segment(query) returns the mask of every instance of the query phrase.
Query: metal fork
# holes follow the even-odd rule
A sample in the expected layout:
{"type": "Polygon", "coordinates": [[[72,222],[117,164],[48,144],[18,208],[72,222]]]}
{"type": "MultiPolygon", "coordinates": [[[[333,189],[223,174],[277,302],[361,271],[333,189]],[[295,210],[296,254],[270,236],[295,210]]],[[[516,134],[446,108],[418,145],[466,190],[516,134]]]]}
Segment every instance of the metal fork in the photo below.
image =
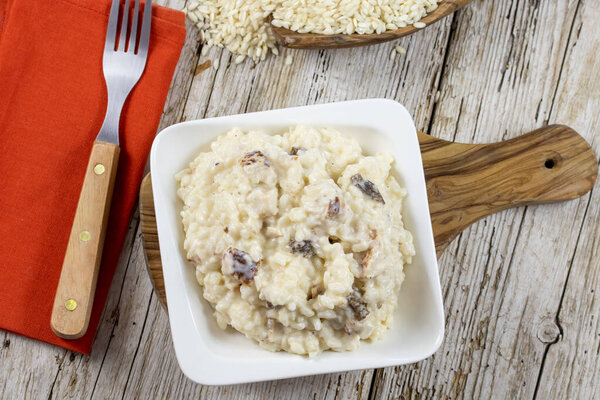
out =
{"type": "Polygon", "coordinates": [[[51,327],[57,335],[66,339],[75,339],[84,335],[88,327],[103,247],[119,155],[119,123],[122,107],[131,90],[139,80],[145,67],[148,51],[151,23],[151,0],[146,0],[143,13],[141,30],[138,41],[139,0],[135,0],[132,22],[129,27],[129,12],[130,0],[125,0],[118,44],[117,48],[117,35],[119,20],[120,0],[113,0],[108,24],[103,57],[103,69],[108,95],[108,103],[105,119],[93,145],[78,203],[55,297],[51,319],[51,327]]]}
{"type": "Polygon", "coordinates": [[[122,19],[118,48],[115,52],[119,9],[119,0],[113,0],[110,15],[105,44],[103,60],[103,70],[108,92],[108,104],[105,119],[96,140],[119,144],[118,128],[122,106],[128,95],[139,79],[145,67],[147,57],[151,22],[151,0],[146,0],[145,5],[138,50],[135,53],[139,7],[139,0],[135,0],[134,11],[129,42],[127,48],[125,48],[128,18],[129,0],[125,1],[124,11],[122,19]]]}

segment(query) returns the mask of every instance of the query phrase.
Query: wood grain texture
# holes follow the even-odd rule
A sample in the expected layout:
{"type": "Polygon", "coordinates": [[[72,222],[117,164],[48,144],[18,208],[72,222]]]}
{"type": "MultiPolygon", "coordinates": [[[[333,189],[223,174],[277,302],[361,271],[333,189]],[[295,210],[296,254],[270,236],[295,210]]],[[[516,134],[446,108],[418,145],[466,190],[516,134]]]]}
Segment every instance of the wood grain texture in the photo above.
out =
{"type": "Polygon", "coordinates": [[[492,214],[513,207],[569,200],[579,197],[590,191],[596,180],[598,172],[597,160],[591,147],[578,133],[566,126],[552,125],[503,142],[473,145],[449,142],[424,135],[419,138],[424,166],[432,224],[438,256],[456,236],[475,221],[492,214]]]}
{"type": "MultiPolygon", "coordinates": [[[[558,233],[553,239],[552,247],[564,248],[565,256],[558,260],[567,270],[566,283],[558,295],[558,303],[550,316],[559,330],[555,340],[549,341],[545,349],[544,367],[540,371],[536,393],[538,398],[598,398],[600,375],[600,215],[600,182],[596,182],[588,201],[582,201],[576,212],[582,214],[581,219],[576,218],[572,223],[576,241],[574,246],[569,246],[558,233]]],[[[595,2],[580,2],[575,18],[562,74],[564,78],[559,83],[552,113],[553,120],[569,121],[581,131],[586,132],[596,154],[600,154],[600,114],[594,110],[600,110],[600,96],[594,95],[585,99],[580,93],[600,93],[600,81],[595,76],[600,68],[598,26],[600,18],[600,7],[595,2]]]]}
{"type": "Polygon", "coordinates": [[[99,270],[118,163],[119,145],[97,141],[93,145],[89,159],[62,267],[51,316],[51,327],[55,334],[66,339],[77,339],[84,335],[88,328],[99,270]]]}
{"type": "MultiPolygon", "coordinates": [[[[256,399],[275,398],[305,399],[526,398],[598,398],[598,316],[598,203],[599,181],[590,194],[575,200],[554,205],[510,209],[486,217],[467,228],[449,246],[439,261],[446,316],[446,335],[441,348],[430,358],[413,365],[235,386],[209,387],[193,384],[179,371],[172,347],[167,314],[162,309],[147,276],[138,215],[134,214],[90,357],[0,331],[0,398],[98,399],[147,397],[154,398],[256,399]]],[[[598,6],[592,1],[564,0],[532,1],[497,0],[475,2],[430,27],[392,43],[361,48],[320,51],[281,49],[282,57],[271,57],[256,66],[248,61],[235,66],[229,53],[213,47],[206,56],[199,55],[198,33],[188,21],[188,35],[165,108],[161,127],[185,120],[341,100],[382,97],[400,101],[411,113],[418,129],[443,139],[468,143],[489,143],[505,140],[553,122],[573,126],[600,155],[597,64],[600,45],[598,6]],[[407,49],[407,54],[390,63],[389,54],[398,43],[407,49]],[[207,68],[194,75],[198,65],[219,58],[220,69],[207,68]],[[286,55],[293,56],[293,65],[284,65],[286,55]]],[[[160,4],[182,9],[184,0],[156,0],[160,4]]]]}
{"type": "MultiPolygon", "coordinates": [[[[577,241],[589,199],[587,195],[579,199],[554,205],[510,209],[483,219],[464,231],[446,250],[439,261],[446,316],[445,341],[433,357],[416,365],[378,370],[372,393],[374,397],[404,398],[556,398],[551,392],[546,396],[540,395],[539,373],[546,369],[545,353],[563,339],[555,317],[566,282],[572,253],[578,248],[577,241]]],[[[572,23],[582,11],[578,1],[549,1],[545,2],[476,2],[457,13],[440,89],[440,96],[432,120],[430,133],[449,140],[491,142],[512,137],[547,122],[568,124],[584,136],[598,155],[597,134],[597,113],[589,113],[594,107],[591,92],[579,85],[570,85],[565,62],[580,65],[583,55],[571,56],[572,38],[580,28],[572,23]],[[570,98],[558,95],[561,82],[570,98]],[[578,110],[579,119],[564,112],[570,109],[578,110]]],[[[591,69],[581,66],[579,71],[569,71],[582,82],[595,79],[591,69]]],[[[580,384],[587,389],[585,398],[598,398],[598,387],[588,378],[580,384]]],[[[586,40],[597,44],[600,38],[589,31],[586,40]]],[[[555,371],[569,381],[570,371],[555,371]]],[[[580,343],[570,348],[574,351],[584,344],[580,343]]],[[[583,328],[582,320],[575,329],[583,328]]]]}
{"type": "MultiPolygon", "coordinates": [[[[386,31],[379,34],[331,34],[333,35],[310,33],[301,33],[280,27],[272,26],[272,30],[277,41],[280,45],[291,48],[304,49],[326,49],[356,47],[376,44],[398,39],[405,36],[412,34],[424,28],[417,28],[411,25],[395,30],[386,31]]],[[[443,0],[434,11],[429,14],[419,21],[429,26],[446,17],[474,0],[443,0]]]]}
{"type": "MultiPolygon", "coordinates": [[[[578,133],[566,126],[552,125],[507,141],[491,144],[467,144],[448,142],[419,132],[419,140],[426,180],[430,212],[438,257],[456,236],[475,221],[494,213],[513,207],[569,200],[579,197],[590,191],[596,180],[598,172],[597,161],[591,147],[578,133]]],[[[166,299],[152,191],[151,177],[149,173],[143,180],[140,191],[140,214],[148,271],[159,300],[166,308],[166,299]]]]}
{"type": "Polygon", "coordinates": [[[166,308],[166,292],[164,282],[158,237],[151,180],[151,175],[147,174],[144,178],[141,185],[139,197],[140,211],[140,218],[145,257],[147,269],[156,294],[160,300],[161,304],[166,308]]]}

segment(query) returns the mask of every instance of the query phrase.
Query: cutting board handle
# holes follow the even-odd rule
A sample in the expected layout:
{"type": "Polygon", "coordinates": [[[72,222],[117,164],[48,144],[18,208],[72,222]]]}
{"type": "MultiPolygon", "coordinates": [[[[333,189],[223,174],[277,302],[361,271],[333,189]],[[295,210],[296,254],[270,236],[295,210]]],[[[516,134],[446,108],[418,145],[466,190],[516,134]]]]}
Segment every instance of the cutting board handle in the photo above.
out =
{"type": "Polygon", "coordinates": [[[467,144],[448,142],[420,133],[419,139],[425,171],[431,216],[437,251],[439,255],[461,231],[480,218],[511,207],[569,200],[579,197],[591,190],[598,174],[598,162],[589,144],[574,129],[561,125],[551,125],[507,141],[490,144],[467,144]]]}

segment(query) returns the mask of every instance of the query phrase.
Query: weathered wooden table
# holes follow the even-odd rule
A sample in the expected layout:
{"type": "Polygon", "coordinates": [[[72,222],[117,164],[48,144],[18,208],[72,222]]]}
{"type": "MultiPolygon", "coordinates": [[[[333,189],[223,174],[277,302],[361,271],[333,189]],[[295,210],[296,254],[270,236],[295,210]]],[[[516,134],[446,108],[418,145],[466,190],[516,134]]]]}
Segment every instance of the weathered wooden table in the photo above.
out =
{"type": "MultiPolygon", "coordinates": [[[[134,216],[90,357],[84,356],[0,331],[0,398],[209,398],[213,399],[270,398],[300,399],[311,398],[600,398],[600,202],[600,181],[592,192],[581,198],[565,203],[508,210],[480,221],[458,237],[439,260],[446,315],[446,336],[441,348],[429,359],[413,365],[226,387],[207,387],[191,383],[179,370],[172,346],[167,315],[158,302],[147,275],[140,236],[139,215],[134,216]]],[[[414,116],[418,129],[441,138],[466,142],[491,142],[513,137],[549,123],[564,123],[580,131],[600,154],[600,27],[600,4],[595,0],[479,1],[440,23],[403,40],[374,47],[332,51],[282,51],[283,57],[271,57],[256,67],[251,61],[235,65],[229,52],[213,48],[206,57],[200,56],[199,35],[191,26],[162,119],[161,128],[185,120],[341,100],[375,97],[393,98],[404,104],[414,116]],[[406,55],[390,60],[390,53],[397,43],[408,49],[406,55]],[[220,60],[220,69],[206,68],[206,60],[220,60]],[[292,65],[284,65],[287,54],[294,56],[292,65]]],[[[185,0],[162,0],[169,7],[182,8],[185,0]]]]}

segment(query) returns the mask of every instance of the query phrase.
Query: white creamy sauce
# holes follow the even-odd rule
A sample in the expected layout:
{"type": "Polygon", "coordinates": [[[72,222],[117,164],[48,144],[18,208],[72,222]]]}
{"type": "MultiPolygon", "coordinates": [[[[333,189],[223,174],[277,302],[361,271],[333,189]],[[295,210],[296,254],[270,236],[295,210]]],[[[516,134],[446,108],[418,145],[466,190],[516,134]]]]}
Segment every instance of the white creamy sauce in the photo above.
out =
{"type": "Polygon", "coordinates": [[[391,326],[399,289],[404,277],[403,266],[410,262],[415,252],[411,234],[404,227],[402,220],[402,202],[407,193],[391,174],[392,155],[385,153],[364,157],[358,143],[333,129],[298,126],[275,136],[258,131],[243,132],[234,128],[211,143],[211,151],[200,153],[188,168],[175,175],[179,183],[178,195],[183,201],[182,220],[186,235],[184,245],[187,257],[196,267],[196,276],[205,298],[213,307],[218,325],[224,329],[229,325],[269,350],[314,356],[325,350],[344,351],[355,350],[362,340],[378,340],[391,326]]]}

